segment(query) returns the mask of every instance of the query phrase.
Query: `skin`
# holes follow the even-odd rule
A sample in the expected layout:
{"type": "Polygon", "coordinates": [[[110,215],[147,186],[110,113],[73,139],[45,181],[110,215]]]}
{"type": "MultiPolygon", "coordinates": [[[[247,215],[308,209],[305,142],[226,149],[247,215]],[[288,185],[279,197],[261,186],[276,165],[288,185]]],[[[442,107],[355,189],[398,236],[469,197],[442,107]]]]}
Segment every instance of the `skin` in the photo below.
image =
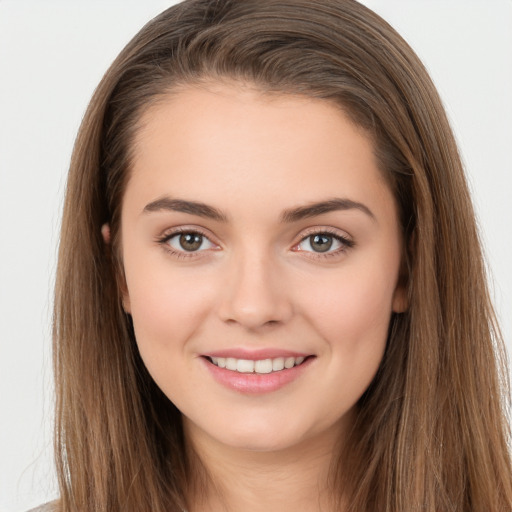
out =
{"type": "MultiPolygon", "coordinates": [[[[402,241],[394,198],[375,160],[371,141],[340,109],[325,101],[288,95],[265,95],[250,86],[231,83],[212,83],[207,86],[182,88],[145,111],[136,139],[132,171],[123,200],[121,225],[122,251],[126,280],[123,306],[132,316],[139,350],[148,369],[159,386],[183,413],[185,433],[216,485],[205,494],[209,510],[279,511],[286,510],[328,510],[329,503],[324,487],[335,444],[352,424],[356,403],[373,378],[382,359],[391,314],[406,309],[404,290],[398,286],[402,241]],[[271,349],[309,354],[308,366],[288,384],[268,393],[246,393],[224,386],[212,377],[205,354],[233,349],[249,351],[271,349]],[[283,220],[283,212],[335,198],[349,199],[365,206],[318,213],[306,218],[283,220]],[[221,212],[221,219],[154,206],[163,197],[204,203],[221,212]],[[199,251],[184,251],[174,230],[203,234],[199,251]],[[325,253],[317,252],[310,235],[319,233],[345,238],[348,244],[332,239],[332,247],[325,253]]],[[[192,495],[191,510],[206,510],[192,495]]]]}

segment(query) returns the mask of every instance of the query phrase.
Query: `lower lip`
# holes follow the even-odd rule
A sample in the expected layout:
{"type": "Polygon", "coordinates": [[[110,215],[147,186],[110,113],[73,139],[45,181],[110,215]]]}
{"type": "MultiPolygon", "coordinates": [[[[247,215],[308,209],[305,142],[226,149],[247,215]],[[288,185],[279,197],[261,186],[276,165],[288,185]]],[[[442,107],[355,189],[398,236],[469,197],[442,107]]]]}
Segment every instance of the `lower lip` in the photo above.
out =
{"type": "Polygon", "coordinates": [[[241,393],[254,394],[263,394],[277,391],[300,377],[310,365],[314,358],[310,356],[300,365],[267,374],[243,373],[218,367],[204,357],[204,362],[207,368],[215,380],[226,387],[241,393]]]}

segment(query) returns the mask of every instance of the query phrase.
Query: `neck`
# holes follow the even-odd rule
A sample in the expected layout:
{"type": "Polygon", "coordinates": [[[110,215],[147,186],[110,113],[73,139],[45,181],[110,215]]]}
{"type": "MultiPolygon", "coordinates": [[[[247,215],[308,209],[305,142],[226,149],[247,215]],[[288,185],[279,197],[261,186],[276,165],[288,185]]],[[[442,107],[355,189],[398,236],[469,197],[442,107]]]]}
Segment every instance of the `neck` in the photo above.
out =
{"type": "Polygon", "coordinates": [[[339,499],[335,499],[328,484],[333,462],[337,449],[341,427],[337,426],[319,436],[305,440],[301,444],[275,451],[253,451],[236,448],[209,440],[204,443],[204,437],[194,435],[194,426],[185,424],[188,441],[196,455],[192,456],[191,473],[197,479],[193,483],[189,494],[190,512],[206,511],[211,512],[281,512],[286,509],[296,512],[327,512],[333,510],[340,510],[339,499]]]}

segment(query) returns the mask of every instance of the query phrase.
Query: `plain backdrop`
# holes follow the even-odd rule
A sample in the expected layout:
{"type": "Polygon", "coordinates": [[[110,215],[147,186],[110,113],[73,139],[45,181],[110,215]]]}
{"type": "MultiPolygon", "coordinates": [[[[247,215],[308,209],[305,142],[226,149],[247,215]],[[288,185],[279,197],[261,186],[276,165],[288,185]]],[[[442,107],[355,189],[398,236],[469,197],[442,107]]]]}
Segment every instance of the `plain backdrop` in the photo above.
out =
{"type": "MultiPolygon", "coordinates": [[[[0,0],[0,512],[21,512],[56,496],[56,483],[52,467],[51,418],[53,408],[50,333],[52,293],[62,198],[73,140],[92,91],[115,56],[143,24],[174,2],[161,0],[111,1],[0,0]]],[[[508,346],[512,349],[512,157],[512,0],[365,0],[366,4],[382,15],[406,38],[426,64],[443,98],[461,149],[476,207],[492,279],[492,291],[508,346]]]]}

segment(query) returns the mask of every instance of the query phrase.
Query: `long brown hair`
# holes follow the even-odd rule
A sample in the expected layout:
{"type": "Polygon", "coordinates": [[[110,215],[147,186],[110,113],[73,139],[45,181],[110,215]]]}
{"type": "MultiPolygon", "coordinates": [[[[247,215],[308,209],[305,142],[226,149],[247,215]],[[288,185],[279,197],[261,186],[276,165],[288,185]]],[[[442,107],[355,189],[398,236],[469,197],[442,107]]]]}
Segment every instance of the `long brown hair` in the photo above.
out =
{"type": "Polygon", "coordinates": [[[440,99],[424,67],[409,46],[384,20],[354,0],[188,0],[167,10],[146,25],[118,56],[97,88],[82,123],[72,157],[63,216],[56,289],[54,329],[54,361],[57,391],[56,452],[63,511],[177,511],[186,507],[185,492],[189,467],[179,412],[156,386],[139,357],[130,320],[121,307],[122,263],[119,259],[119,223],[123,193],[130,171],[132,144],[142,112],[176,87],[208,80],[237,80],[253,84],[262,91],[306,95],[336,103],[372,137],[378,161],[397,199],[405,242],[403,279],[408,288],[409,310],[393,316],[386,351],[377,376],[358,403],[358,419],[351,436],[332,471],[332,492],[345,495],[351,511],[495,512],[512,510],[512,474],[508,450],[507,385],[504,348],[488,295],[484,265],[472,207],[457,148],[440,99]],[[99,232],[106,221],[111,225],[111,244],[106,247],[99,232]]]}

